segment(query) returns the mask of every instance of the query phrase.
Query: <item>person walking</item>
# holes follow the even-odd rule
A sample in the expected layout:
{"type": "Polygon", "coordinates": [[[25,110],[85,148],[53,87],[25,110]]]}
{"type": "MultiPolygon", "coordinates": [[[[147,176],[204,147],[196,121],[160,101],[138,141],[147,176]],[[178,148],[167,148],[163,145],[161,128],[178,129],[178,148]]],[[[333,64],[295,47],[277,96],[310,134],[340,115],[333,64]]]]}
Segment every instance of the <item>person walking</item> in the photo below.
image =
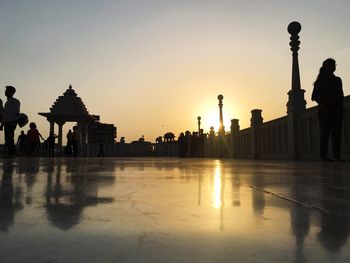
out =
{"type": "Polygon", "coordinates": [[[15,94],[16,90],[13,86],[6,86],[5,93],[6,98],[7,96],[7,100],[4,107],[4,111],[2,121],[3,126],[4,124],[4,129],[5,145],[7,150],[7,154],[10,158],[11,157],[15,156],[16,152],[16,150],[14,142],[14,134],[17,124],[17,120],[19,116],[20,112],[20,101],[12,96],[15,94]]]}
{"type": "Polygon", "coordinates": [[[38,155],[39,148],[40,144],[40,137],[43,141],[44,139],[37,129],[37,127],[35,123],[33,122],[31,122],[29,126],[30,128],[27,133],[27,137],[28,145],[29,149],[28,150],[29,156],[34,156],[38,155]]]}
{"type": "Polygon", "coordinates": [[[334,75],[336,68],[336,60],[329,58],[324,61],[314,84],[314,88],[312,94],[312,100],[318,102],[318,116],[320,127],[320,157],[322,161],[331,162],[332,160],[327,156],[328,143],[330,134],[332,138],[333,158],[337,161],[343,161],[341,158],[341,136],[343,116],[343,102],[344,96],[342,86],[342,81],[340,77],[334,75]]]}

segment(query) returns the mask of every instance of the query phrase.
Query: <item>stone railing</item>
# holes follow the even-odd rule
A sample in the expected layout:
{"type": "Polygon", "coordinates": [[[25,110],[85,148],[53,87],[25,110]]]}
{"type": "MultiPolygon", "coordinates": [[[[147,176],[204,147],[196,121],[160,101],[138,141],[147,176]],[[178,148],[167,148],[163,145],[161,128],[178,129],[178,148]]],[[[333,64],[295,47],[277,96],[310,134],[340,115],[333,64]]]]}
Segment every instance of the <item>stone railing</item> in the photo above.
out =
{"type": "MultiPolygon", "coordinates": [[[[261,110],[252,110],[251,127],[239,131],[238,120],[232,120],[231,132],[232,138],[232,154],[234,158],[276,159],[292,159],[289,148],[290,135],[289,122],[288,116],[286,116],[273,120],[264,123],[261,115],[261,110]]],[[[297,120],[296,131],[294,131],[297,135],[298,140],[294,142],[298,148],[297,157],[301,160],[319,160],[320,143],[319,124],[317,114],[317,106],[302,111],[297,120]]],[[[350,96],[344,97],[344,113],[342,139],[342,155],[345,160],[350,160],[350,96]]],[[[331,157],[331,138],[329,144],[329,152],[331,157]]]]}

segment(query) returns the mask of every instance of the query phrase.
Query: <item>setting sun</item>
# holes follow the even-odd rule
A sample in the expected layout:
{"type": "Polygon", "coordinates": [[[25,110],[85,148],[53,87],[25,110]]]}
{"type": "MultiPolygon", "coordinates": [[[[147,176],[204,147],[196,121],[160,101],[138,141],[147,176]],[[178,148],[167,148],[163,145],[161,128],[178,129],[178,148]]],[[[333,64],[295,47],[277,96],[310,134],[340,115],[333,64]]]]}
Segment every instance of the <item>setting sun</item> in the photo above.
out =
{"type": "MultiPolygon", "coordinates": [[[[216,133],[218,130],[220,125],[219,116],[219,112],[218,110],[214,111],[216,110],[213,111],[206,114],[202,117],[202,127],[204,130],[205,131],[209,131],[210,127],[213,126],[216,133]]],[[[224,122],[224,126],[226,131],[229,131],[230,127],[230,116],[224,114],[223,118],[224,122]]]]}

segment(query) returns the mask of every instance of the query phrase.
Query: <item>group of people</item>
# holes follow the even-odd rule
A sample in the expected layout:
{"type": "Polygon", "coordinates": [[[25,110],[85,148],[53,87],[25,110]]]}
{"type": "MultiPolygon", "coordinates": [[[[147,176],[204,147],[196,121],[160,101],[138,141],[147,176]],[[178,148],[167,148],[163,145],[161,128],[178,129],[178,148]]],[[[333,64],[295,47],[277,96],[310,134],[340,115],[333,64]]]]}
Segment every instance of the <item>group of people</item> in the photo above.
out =
{"type": "MultiPolygon", "coordinates": [[[[0,98],[0,123],[1,121],[0,130],[4,130],[5,144],[5,149],[4,156],[9,157],[13,157],[17,155],[26,156],[40,156],[40,151],[41,139],[44,143],[43,144],[45,148],[45,155],[50,156],[54,156],[55,142],[57,135],[50,133],[46,141],[37,129],[37,125],[32,121],[29,125],[29,129],[27,133],[22,130],[18,138],[15,146],[15,130],[18,124],[23,124],[20,108],[20,101],[13,97],[17,90],[12,86],[5,86],[5,95],[7,99],[4,105],[0,98]]],[[[79,136],[77,127],[73,127],[73,133],[70,129],[67,135],[67,145],[65,148],[65,154],[69,156],[77,156],[78,152],[79,136]]]]}
{"type": "Polygon", "coordinates": [[[32,121],[29,126],[30,129],[28,131],[26,135],[22,129],[20,136],[19,134],[17,141],[18,150],[17,154],[23,156],[37,156],[39,155],[40,145],[40,139],[44,140],[44,139],[38,130],[36,124],[32,121]]]}
{"type": "Polygon", "coordinates": [[[185,133],[181,133],[178,139],[179,153],[179,157],[203,157],[204,155],[204,148],[205,142],[207,138],[207,135],[203,133],[203,129],[201,129],[200,132],[192,132],[186,131],[185,133]]]}

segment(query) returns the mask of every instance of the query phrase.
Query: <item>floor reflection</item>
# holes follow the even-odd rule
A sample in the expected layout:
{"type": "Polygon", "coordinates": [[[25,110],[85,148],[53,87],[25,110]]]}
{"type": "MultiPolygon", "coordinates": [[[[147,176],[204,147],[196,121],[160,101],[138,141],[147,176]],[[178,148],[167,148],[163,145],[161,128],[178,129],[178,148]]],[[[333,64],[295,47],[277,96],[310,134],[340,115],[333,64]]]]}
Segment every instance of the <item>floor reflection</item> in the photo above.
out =
{"type": "Polygon", "coordinates": [[[17,187],[14,187],[12,179],[14,171],[14,165],[12,160],[7,160],[3,162],[3,172],[1,181],[0,192],[0,228],[2,232],[7,232],[13,224],[14,222],[16,212],[20,211],[24,207],[21,201],[22,193],[21,189],[17,187]]]}
{"type": "Polygon", "coordinates": [[[105,184],[109,185],[115,183],[114,171],[114,167],[108,167],[111,169],[106,169],[102,160],[97,166],[89,167],[88,163],[84,162],[78,162],[71,160],[65,163],[64,167],[59,163],[55,166],[56,170],[54,173],[51,167],[52,163],[49,163],[47,170],[47,185],[45,194],[46,202],[46,208],[48,219],[53,225],[63,230],[67,230],[80,223],[83,212],[86,207],[93,206],[100,204],[106,204],[114,202],[114,197],[99,197],[98,192],[99,186],[105,184]],[[102,171],[105,175],[107,172],[107,176],[97,174],[102,171]],[[65,173],[62,173],[62,168],[64,168],[66,169],[65,173]],[[62,174],[64,174],[64,181],[62,184],[62,174]]]}
{"type": "MultiPolygon", "coordinates": [[[[178,250],[199,258],[206,253],[209,262],[229,262],[234,254],[244,254],[247,258],[262,254],[265,262],[284,259],[288,262],[327,262],[335,255],[341,259],[350,257],[348,246],[350,207],[350,179],[346,175],[349,169],[347,165],[324,165],[316,163],[305,165],[301,163],[187,159],[136,159],[131,158],[115,159],[111,158],[43,159],[28,159],[4,160],[0,162],[2,173],[0,189],[0,246],[7,245],[5,233],[14,240],[25,238],[20,233],[29,233],[28,237],[40,234],[47,240],[55,239],[64,241],[58,233],[63,233],[91,248],[99,242],[89,232],[92,228],[96,235],[108,239],[111,246],[120,240],[129,240],[128,246],[134,242],[138,244],[136,254],[143,250],[167,251],[169,255],[179,255],[178,250]],[[279,257],[270,257],[265,253],[272,249],[279,257]],[[214,250],[218,258],[211,258],[214,250]]],[[[261,262],[251,257],[251,262],[261,262]]]]}

